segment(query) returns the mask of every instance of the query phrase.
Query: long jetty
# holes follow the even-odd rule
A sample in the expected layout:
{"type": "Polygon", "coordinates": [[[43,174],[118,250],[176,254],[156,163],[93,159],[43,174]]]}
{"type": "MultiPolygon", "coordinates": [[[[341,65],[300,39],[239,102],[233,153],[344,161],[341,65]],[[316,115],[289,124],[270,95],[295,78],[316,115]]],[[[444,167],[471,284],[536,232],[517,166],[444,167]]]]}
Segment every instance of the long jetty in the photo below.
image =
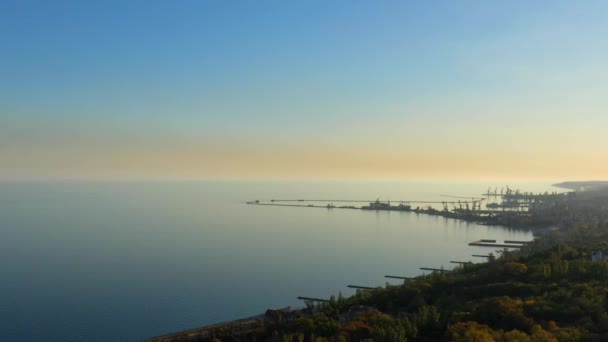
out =
{"type": "Polygon", "coordinates": [[[275,203],[282,202],[315,202],[338,203],[372,203],[376,202],[383,203],[405,203],[428,204],[459,204],[476,203],[482,201],[481,199],[472,199],[468,201],[438,201],[416,200],[359,200],[337,199],[272,199],[264,201],[260,200],[250,201],[245,202],[248,204],[271,205],[279,205],[275,203]],[[271,202],[269,203],[262,203],[264,202],[271,202]]]}
{"type": "Polygon", "coordinates": [[[325,302],[330,302],[330,300],[326,299],[311,297],[298,296],[297,299],[302,300],[308,301],[325,302]]]}
{"type": "MultiPolygon", "coordinates": [[[[517,225],[518,219],[532,215],[529,211],[512,211],[481,209],[482,200],[472,197],[467,200],[450,200],[446,201],[434,200],[382,200],[342,199],[338,198],[330,199],[272,199],[247,201],[246,203],[252,205],[328,209],[340,209],[407,212],[419,214],[424,214],[485,224],[494,225],[517,225]]],[[[497,247],[512,247],[510,246],[493,246],[497,247]]]]}
{"type": "Polygon", "coordinates": [[[347,285],[348,288],[351,288],[365,290],[370,290],[377,289],[374,287],[362,286],[354,285],[347,285]]]}
{"type": "MultiPolygon", "coordinates": [[[[251,329],[263,325],[266,318],[264,313],[253,317],[215,324],[193,329],[187,330],[146,339],[141,341],[150,342],[169,342],[199,339],[208,339],[213,336],[214,329],[230,329],[232,333],[237,335],[247,329],[251,329]]],[[[314,297],[298,296],[296,299],[311,302],[324,303],[331,302],[327,299],[314,297]]],[[[422,275],[414,277],[410,277],[394,275],[385,275],[386,278],[409,280],[425,276],[422,275]]],[[[353,288],[359,290],[374,290],[382,287],[374,287],[354,285],[347,285],[348,288],[353,288]]],[[[453,271],[440,268],[420,267],[420,270],[443,272],[450,272],[453,271]]],[[[469,261],[450,261],[450,263],[465,264],[472,263],[469,261]]],[[[484,257],[489,258],[491,255],[471,255],[474,257],[484,257]]],[[[484,240],[487,241],[497,241],[495,240],[484,240]]],[[[520,241],[523,244],[528,242],[520,241]]]]}
{"type": "Polygon", "coordinates": [[[290,204],[268,203],[263,203],[255,201],[250,201],[245,204],[249,204],[265,206],[271,206],[292,207],[315,208],[334,209],[332,208],[345,209],[360,209],[362,208],[351,206],[344,206],[324,205],[320,205],[306,204],[308,205],[300,204],[290,204]]]}
{"type": "Polygon", "coordinates": [[[469,243],[470,246],[487,247],[498,247],[515,248],[519,248],[523,247],[523,244],[503,243],[496,243],[496,240],[478,240],[469,243]]]}
{"type": "Polygon", "coordinates": [[[451,270],[448,270],[436,268],[420,267],[420,270],[434,271],[443,272],[448,272],[451,270]]]}
{"type": "Polygon", "coordinates": [[[396,276],[390,275],[386,275],[383,277],[388,278],[397,279],[410,280],[415,278],[412,277],[396,276]]]}

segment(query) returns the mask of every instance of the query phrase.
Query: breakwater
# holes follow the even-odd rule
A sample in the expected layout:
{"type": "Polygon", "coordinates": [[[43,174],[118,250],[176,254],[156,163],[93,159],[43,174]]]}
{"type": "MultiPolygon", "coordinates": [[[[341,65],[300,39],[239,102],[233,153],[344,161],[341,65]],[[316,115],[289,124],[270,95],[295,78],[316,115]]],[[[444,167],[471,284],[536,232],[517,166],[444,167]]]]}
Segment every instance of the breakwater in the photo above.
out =
{"type": "Polygon", "coordinates": [[[435,201],[413,200],[384,201],[350,200],[345,199],[327,200],[316,199],[312,200],[304,199],[278,199],[249,201],[245,204],[253,205],[287,207],[293,207],[327,209],[340,209],[374,211],[387,211],[408,212],[455,219],[489,225],[500,225],[524,228],[535,228],[535,226],[542,226],[547,220],[538,220],[530,210],[526,210],[482,209],[483,199],[472,198],[468,201],[435,201]]]}

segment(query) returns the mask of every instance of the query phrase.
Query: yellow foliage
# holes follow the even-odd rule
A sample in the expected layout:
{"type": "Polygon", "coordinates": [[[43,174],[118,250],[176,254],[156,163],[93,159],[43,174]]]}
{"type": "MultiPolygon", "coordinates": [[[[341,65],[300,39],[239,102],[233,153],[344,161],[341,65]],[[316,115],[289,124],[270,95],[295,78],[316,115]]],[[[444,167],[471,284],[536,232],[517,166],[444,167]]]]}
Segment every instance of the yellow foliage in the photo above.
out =
{"type": "Polygon", "coordinates": [[[454,324],[448,328],[448,337],[451,341],[460,342],[494,342],[493,333],[492,329],[485,325],[480,324],[472,321],[466,322],[461,322],[454,324]]]}

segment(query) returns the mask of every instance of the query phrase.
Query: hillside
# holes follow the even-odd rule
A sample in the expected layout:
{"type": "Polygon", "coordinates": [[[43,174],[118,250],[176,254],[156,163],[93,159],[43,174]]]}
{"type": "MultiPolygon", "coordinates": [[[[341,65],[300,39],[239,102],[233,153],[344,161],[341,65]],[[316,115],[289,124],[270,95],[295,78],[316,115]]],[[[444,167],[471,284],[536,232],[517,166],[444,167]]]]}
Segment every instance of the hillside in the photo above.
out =
{"type": "Polygon", "coordinates": [[[569,181],[555,184],[552,186],[568,189],[574,190],[580,192],[586,191],[603,189],[608,188],[608,181],[569,181]]]}

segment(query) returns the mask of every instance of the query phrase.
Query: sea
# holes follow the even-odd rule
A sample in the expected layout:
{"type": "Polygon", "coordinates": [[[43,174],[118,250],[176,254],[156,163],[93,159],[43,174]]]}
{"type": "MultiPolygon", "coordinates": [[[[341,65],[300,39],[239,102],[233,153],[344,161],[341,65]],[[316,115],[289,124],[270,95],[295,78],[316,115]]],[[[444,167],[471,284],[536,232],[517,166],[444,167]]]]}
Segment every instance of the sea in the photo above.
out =
{"type": "Polygon", "coordinates": [[[491,248],[468,246],[469,242],[481,239],[531,240],[534,236],[528,231],[499,226],[489,226],[429,215],[406,212],[249,205],[247,201],[281,199],[373,200],[410,201],[458,201],[462,197],[478,197],[487,190],[507,186],[533,192],[561,191],[548,183],[468,182],[429,181],[421,182],[261,181],[174,181],[138,182],[0,182],[0,341],[131,341],[264,313],[269,308],[305,305],[297,296],[328,298],[332,295],[353,295],[349,284],[377,287],[401,282],[384,275],[415,276],[422,274],[420,267],[452,269],[451,260],[482,262],[471,255],[492,253],[491,248]]]}

